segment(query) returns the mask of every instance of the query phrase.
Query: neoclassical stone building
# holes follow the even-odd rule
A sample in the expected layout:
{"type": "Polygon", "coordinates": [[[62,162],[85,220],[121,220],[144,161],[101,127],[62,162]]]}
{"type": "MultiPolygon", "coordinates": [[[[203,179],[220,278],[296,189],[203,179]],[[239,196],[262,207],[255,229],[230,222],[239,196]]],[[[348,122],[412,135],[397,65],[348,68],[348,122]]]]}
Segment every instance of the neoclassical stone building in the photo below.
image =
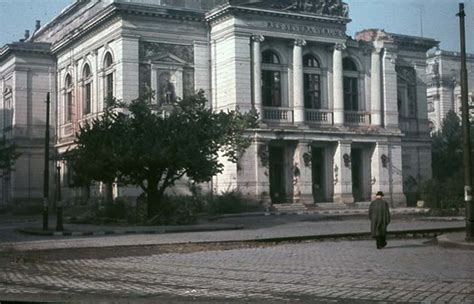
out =
{"type": "MultiPolygon", "coordinates": [[[[461,62],[460,53],[445,51],[436,49],[429,52],[427,58],[427,84],[428,88],[427,93],[428,117],[430,121],[431,129],[437,131],[441,129],[443,120],[449,111],[453,111],[461,117],[461,79],[460,81],[461,62]]],[[[470,111],[471,118],[474,114],[474,54],[467,54],[466,58],[467,62],[468,80],[470,111]]]]}
{"type": "MultiPolygon", "coordinates": [[[[198,89],[205,89],[210,105],[215,111],[238,108],[244,111],[256,107],[261,117],[261,128],[247,132],[254,141],[237,164],[225,163],[225,172],[214,178],[210,186],[216,193],[236,188],[246,195],[272,203],[352,203],[370,200],[375,191],[382,190],[394,205],[405,205],[413,196],[420,181],[431,176],[431,158],[426,95],[426,51],[438,45],[436,40],[388,33],[374,29],[361,31],[353,38],[346,36],[346,25],[350,22],[347,5],[338,0],[293,1],[289,0],[90,0],[75,2],[49,23],[39,28],[24,42],[6,46],[0,54],[0,76],[3,93],[0,104],[6,109],[14,108],[17,116],[23,108],[32,118],[30,128],[36,130],[33,121],[44,114],[44,104],[18,92],[53,92],[57,152],[63,153],[72,147],[74,136],[80,123],[98,116],[107,105],[107,97],[114,96],[125,101],[136,98],[141,90],[152,89],[157,92],[157,102],[166,102],[183,97],[198,89]],[[44,73],[44,81],[29,81],[16,77],[23,63],[27,66],[24,77],[37,74],[36,67],[44,73]],[[17,46],[31,48],[30,52],[14,52],[17,46]]],[[[62,186],[67,188],[68,164],[60,163],[62,167],[62,186]]],[[[71,189],[66,196],[83,195],[80,191],[71,189]]],[[[14,194],[22,192],[15,183],[12,187],[14,194]]],[[[91,195],[100,195],[100,187],[91,195]]]]}

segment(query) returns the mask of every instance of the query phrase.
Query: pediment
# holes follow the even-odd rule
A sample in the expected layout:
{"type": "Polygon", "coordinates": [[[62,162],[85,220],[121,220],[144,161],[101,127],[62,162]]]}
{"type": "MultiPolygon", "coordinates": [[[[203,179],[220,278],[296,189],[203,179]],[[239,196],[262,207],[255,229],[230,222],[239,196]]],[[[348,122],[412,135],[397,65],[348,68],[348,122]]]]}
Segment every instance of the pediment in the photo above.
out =
{"type": "Polygon", "coordinates": [[[169,53],[164,55],[150,58],[151,61],[157,63],[163,63],[177,65],[185,65],[188,63],[187,62],[180,58],[172,54],[169,53]]]}

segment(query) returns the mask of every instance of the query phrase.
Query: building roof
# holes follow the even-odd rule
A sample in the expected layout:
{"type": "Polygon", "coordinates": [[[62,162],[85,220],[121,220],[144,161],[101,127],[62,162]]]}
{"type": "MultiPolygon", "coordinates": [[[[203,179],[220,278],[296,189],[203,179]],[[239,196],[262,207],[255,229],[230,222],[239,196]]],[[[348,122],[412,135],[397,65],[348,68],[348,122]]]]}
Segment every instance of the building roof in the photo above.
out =
{"type": "Polygon", "coordinates": [[[14,43],[7,44],[0,49],[0,62],[4,60],[8,55],[19,52],[24,53],[30,53],[48,55],[50,54],[50,50],[51,44],[49,43],[44,43],[24,42],[12,42],[14,43]]]}

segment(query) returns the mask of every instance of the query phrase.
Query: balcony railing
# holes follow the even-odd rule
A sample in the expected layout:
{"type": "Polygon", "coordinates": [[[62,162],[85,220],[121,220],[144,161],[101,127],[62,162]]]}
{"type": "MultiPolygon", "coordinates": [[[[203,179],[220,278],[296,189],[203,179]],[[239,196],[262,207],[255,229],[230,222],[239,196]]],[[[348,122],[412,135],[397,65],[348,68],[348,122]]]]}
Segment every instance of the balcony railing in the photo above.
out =
{"type": "Polygon", "coordinates": [[[333,115],[332,111],[328,110],[316,109],[305,109],[305,121],[310,124],[315,124],[332,125],[333,123],[333,115]]]}
{"type": "Polygon", "coordinates": [[[73,131],[73,127],[71,123],[67,123],[69,124],[62,125],[60,128],[60,136],[63,137],[68,137],[74,135],[73,131]]]}
{"type": "Polygon", "coordinates": [[[293,111],[291,108],[275,107],[263,107],[263,121],[269,122],[288,123],[290,124],[293,123],[293,111]]]}
{"type": "Polygon", "coordinates": [[[350,125],[362,126],[366,126],[370,125],[370,114],[366,112],[361,112],[345,111],[344,114],[344,118],[345,124],[350,125]]]}

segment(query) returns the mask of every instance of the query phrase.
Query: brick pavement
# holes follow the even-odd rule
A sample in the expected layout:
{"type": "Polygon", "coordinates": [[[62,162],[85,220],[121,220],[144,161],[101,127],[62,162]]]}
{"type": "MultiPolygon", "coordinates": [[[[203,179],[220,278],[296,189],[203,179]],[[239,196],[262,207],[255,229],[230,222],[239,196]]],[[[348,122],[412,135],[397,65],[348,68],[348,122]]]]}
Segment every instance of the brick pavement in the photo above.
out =
{"type": "Polygon", "coordinates": [[[167,254],[104,259],[81,259],[57,261],[38,261],[34,263],[9,263],[2,266],[3,270],[0,274],[0,295],[17,295],[21,293],[41,296],[52,295],[79,300],[88,297],[125,297],[129,299],[149,299],[152,304],[154,297],[168,296],[183,299],[197,299],[203,301],[218,299],[229,301],[240,300],[256,302],[312,302],[316,300],[345,300],[349,303],[359,300],[363,303],[368,301],[434,303],[474,303],[474,274],[473,251],[442,248],[431,245],[424,240],[391,240],[387,249],[377,251],[373,241],[310,242],[280,245],[271,247],[201,252],[182,254],[167,254]]]}

